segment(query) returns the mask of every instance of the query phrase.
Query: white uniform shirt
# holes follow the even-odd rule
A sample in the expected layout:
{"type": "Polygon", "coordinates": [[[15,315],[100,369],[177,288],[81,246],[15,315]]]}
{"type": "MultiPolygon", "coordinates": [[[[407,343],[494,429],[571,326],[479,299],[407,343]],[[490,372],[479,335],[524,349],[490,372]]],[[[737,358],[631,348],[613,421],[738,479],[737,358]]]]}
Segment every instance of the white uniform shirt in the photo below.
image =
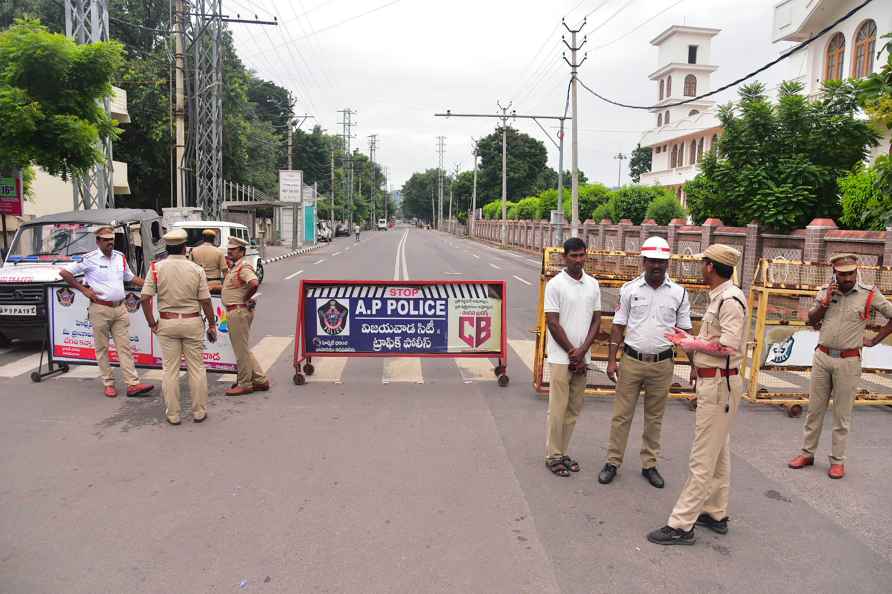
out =
{"type": "Polygon", "coordinates": [[[119,251],[113,250],[110,257],[105,257],[101,250],[97,249],[84,255],[82,261],[69,264],[65,268],[74,275],[83,274],[85,283],[94,291],[99,299],[106,301],[122,301],[125,297],[124,282],[132,280],[135,276],[130,269],[123,254],[119,251]]]}
{"type": "Polygon", "coordinates": [[[689,331],[692,327],[690,315],[690,305],[686,289],[666,277],[663,284],[656,290],[649,285],[643,275],[624,284],[620,291],[620,299],[613,323],[626,326],[624,343],[642,354],[660,354],[673,346],[663,335],[676,327],[689,331]]]}
{"type": "MultiPolygon", "coordinates": [[[[575,279],[564,270],[548,281],[545,289],[544,304],[544,313],[559,313],[559,322],[571,344],[575,347],[581,346],[588,333],[593,314],[601,310],[601,294],[597,280],[583,271],[580,281],[575,279]]],[[[569,364],[568,353],[558,344],[549,331],[547,337],[547,353],[549,363],[569,364]]],[[[585,362],[590,361],[590,354],[586,353],[585,362]]]]}

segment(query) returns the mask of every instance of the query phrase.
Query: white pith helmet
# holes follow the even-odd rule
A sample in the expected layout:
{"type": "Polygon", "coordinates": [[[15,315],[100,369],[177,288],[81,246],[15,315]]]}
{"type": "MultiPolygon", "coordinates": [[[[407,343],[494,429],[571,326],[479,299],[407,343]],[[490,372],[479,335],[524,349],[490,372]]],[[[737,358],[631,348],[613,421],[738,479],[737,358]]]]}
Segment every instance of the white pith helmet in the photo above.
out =
{"type": "Polygon", "coordinates": [[[647,239],[640,248],[641,255],[645,258],[667,260],[671,258],[671,250],[669,244],[664,238],[658,236],[654,236],[647,239]]]}

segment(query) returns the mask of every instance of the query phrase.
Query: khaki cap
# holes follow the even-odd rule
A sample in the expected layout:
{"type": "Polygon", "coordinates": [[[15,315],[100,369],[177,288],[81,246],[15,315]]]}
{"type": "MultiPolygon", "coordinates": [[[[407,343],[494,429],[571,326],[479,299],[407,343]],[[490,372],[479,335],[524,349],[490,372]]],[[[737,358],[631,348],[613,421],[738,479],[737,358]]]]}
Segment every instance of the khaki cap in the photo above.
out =
{"type": "Polygon", "coordinates": [[[729,246],[722,244],[712,244],[703,252],[697,256],[701,258],[707,258],[715,262],[734,267],[738,264],[740,257],[739,251],[729,246]]]}
{"type": "Polygon", "coordinates": [[[115,239],[115,234],[113,228],[109,226],[103,226],[98,228],[95,232],[96,238],[109,239],[115,239]]]}
{"type": "Polygon", "coordinates": [[[830,258],[830,262],[834,270],[840,272],[851,272],[857,270],[858,260],[857,255],[845,253],[847,254],[836,254],[830,258]]]}
{"type": "Polygon", "coordinates": [[[244,248],[244,247],[248,246],[248,242],[240,238],[235,237],[230,235],[228,242],[228,247],[232,248],[233,247],[240,247],[244,248]]]}
{"type": "Polygon", "coordinates": [[[217,233],[214,229],[204,229],[202,232],[203,236],[216,237],[217,233]]]}
{"type": "Polygon", "coordinates": [[[188,237],[188,236],[185,230],[180,228],[176,228],[169,231],[162,237],[167,245],[179,245],[185,243],[188,237]]]}

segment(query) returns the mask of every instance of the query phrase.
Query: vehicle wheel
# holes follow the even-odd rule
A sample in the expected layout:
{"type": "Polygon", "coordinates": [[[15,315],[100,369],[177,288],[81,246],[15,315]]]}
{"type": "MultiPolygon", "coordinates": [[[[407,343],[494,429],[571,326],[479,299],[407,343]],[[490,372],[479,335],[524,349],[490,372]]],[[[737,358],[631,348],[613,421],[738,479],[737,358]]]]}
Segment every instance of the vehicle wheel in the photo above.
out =
{"type": "Polygon", "coordinates": [[[303,367],[303,369],[304,373],[308,376],[312,376],[315,370],[314,366],[310,363],[306,363],[303,367]]]}
{"type": "Polygon", "coordinates": [[[255,272],[258,278],[258,283],[262,283],[263,282],[264,274],[264,270],[262,262],[258,259],[255,272]]]}
{"type": "Polygon", "coordinates": [[[494,374],[498,377],[504,375],[504,374],[506,370],[505,366],[499,365],[494,368],[494,374]]]}
{"type": "Polygon", "coordinates": [[[62,373],[67,373],[70,371],[70,367],[67,363],[63,363],[58,365],[62,373]]]}
{"type": "Polygon", "coordinates": [[[306,384],[306,379],[304,375],[300,373],[296,373],[293,377],[293,381],[295,385],[301,386],[306,384]]]}
{"type": "Polygon", "coordinates": [[[506,375],[500,375],[498,379],[498,385],[501,387],[506,387],[509,383],[509,377],[506,375]]]}
{"type": "Polygon", "coordinates": [[[35,371],[31,373],[30,378],[32,382],[37,383],[41,383],[42,379],[39,373],[35,371]]]}

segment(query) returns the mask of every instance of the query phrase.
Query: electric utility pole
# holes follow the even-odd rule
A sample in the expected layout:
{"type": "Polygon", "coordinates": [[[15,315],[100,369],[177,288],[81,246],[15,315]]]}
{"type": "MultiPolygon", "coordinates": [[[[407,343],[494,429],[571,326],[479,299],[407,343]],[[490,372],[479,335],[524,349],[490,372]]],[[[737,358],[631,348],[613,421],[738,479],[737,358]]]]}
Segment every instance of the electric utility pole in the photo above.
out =
{"type": "Polygon", "coordinates": [[[571,82],[572,132],[571,157],[571,194],[572,206],[571,237],[578,237],[579,227],[578,196],[579,189],[578,178],[578,120],[577,97],[577,74],[578,68],[587,58],[587,53],[581,61],[577,62],[577,51],[581,49],[587,41],[586,36],[578,46],[577,43],[577,34],[586,26],[586,18],[578,29],[570,29],[564,20],[561,21],[565,28],[571,35],[571,43],[567,43],[562,35],[562,41],[571,52],[571,59],[567,61],[566,54],[563,58],[571,68],[571,82]]]}
{"type": "Polygon", "coordinates": [[[460,168],[460,163],[456,163],[452,180],[450,186],[449,204],[448,223],[451,233],[453,228],[453,212],[452,208],[453,204],[454,186],[456,182],[459,172],[460,168]]]}
{"type": "Polygon", "coordinates": [[[369,158],[372,171],[372,179],[370,185],[370,193],[371,215],[372,222],[377,226],[376,209],[376,203],[375,192],[377,188],[377,178],[375,166],[375,157],[377,145],[377,134],[368,135],[369,147],[369,158]]]}
{"type": "MultiPolygon", "coordinates": [[[[298,131],[306,120],[315,117],[309,114],[303,114],[301,115],[296,115],[288,121],[287,134],[288,151],[287,158],[288,170],[292,170],[293,138],[292,140],[293,132],[298,131]]],[[[290,102],[290,106],[293,106],[294,102],[290,102]]]]}
{"type": "Polygon", "coordinates": [[[436,136],[437,144],[438,158],[437,181],[438,194],[437,209],[437,223],[436,228],[442,228],[443,210],[443,202],[444,182],[443,184],[445,146],[446,136],[436,136]]]}
{"type": "Polygon", "coordinates": [[[330,190],[331,208],[330,216],[332,239],[334,238],[336,229],[335,224],[335,152],[332,148],[331,155],[331,186],[330,190]]]}
{"type": "Polygon", "coordinates": [[[474,160],[472,194],[472,201],[471,216],[469,219],[469,233],[471,237],[474,237],[474,231],[476,218],[477,178],[477,165],[479,150],[477,141],[472,139],[474,143],[474,150],[473,152],[474,160]]]}
{"type": "Polygon", "coordinates": [[[622,164],[623,160],[629,158],[624,154],[620,152],[612,158],[618,160],[618,170],[617,187],[621,187],[621,178],[622,164]]]}
{"type": "Polygon", "coordinates": [[[501,113],[493,114],[456,114],[448,110],[444,113],[436,113],[434,117],[462,117],[485,118],[494,118],[502,121],[502,191],[501,210],[502,214],[500,238],[502,247],[506,246],[507,240],[507,136],[508,119],[530,119],[535,121],[540,120],[564,120],[565,116],[518,115],[515,110],[508,113],[511,104],[505,107],[497,103],[501,113]]]}

